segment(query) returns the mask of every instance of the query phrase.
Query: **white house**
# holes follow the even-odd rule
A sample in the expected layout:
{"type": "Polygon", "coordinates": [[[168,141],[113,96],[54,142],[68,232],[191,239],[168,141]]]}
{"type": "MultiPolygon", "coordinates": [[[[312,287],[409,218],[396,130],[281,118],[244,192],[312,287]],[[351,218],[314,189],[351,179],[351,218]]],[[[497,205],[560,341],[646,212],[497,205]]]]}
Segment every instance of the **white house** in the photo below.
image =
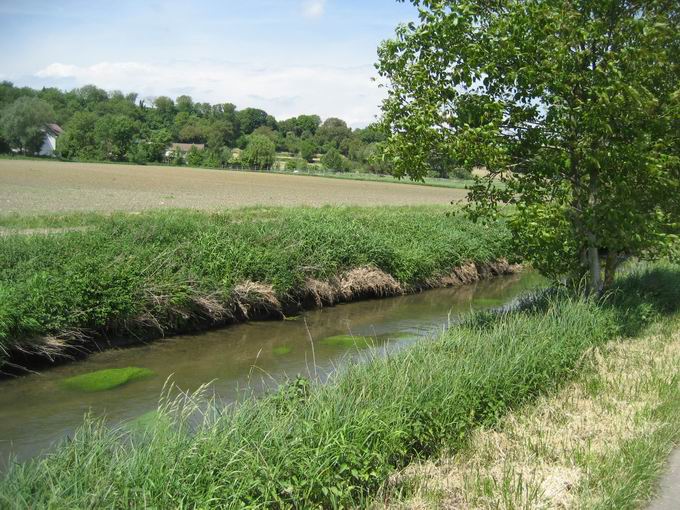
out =
{"type": "Polygon", "coordinates": [[[43,143],[39,151],[39,155],[44,156],[53,156],[56,149],[56,142],[58,137],[63,133],[63,129],[58,125],[53,123],[51,124],[47,124],[43,130],[44,132],[44,136],[43,143]]]}

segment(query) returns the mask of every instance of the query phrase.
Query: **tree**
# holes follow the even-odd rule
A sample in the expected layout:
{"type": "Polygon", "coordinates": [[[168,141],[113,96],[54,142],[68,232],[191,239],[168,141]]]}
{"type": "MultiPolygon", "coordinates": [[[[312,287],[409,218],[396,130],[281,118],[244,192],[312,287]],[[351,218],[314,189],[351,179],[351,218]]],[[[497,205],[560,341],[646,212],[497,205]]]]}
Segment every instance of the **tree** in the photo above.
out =
{"type": "Polygon", "coordinates": [[[245,165],[249,166],[256,169],[270,169],[274,163],[275,157],[275,144],[268,137],[260,135],[251,135],[248,139],[247,146],[241,155],[241,159],[245,165]]]}
{"type": "Polygon", "coordinates": [[[478,218],[503,212],[502,204],[515,204],[517,212],[509,219],[520,254],[549,276],[589,276],[590,289],[598,291],[611,284],[620,261],[630,255],[651,257],[662,252],[674,240],[673,229],[678,221],[680,121],[678,116],[680,60],[680,3],[668,1],[582,0],[578,2],[550,0],[510,1],[463,0],[438,2],[414,0],[420,11],[420,22],[399,26],[394,40],[384,42],[379,50],[379,73],[389,81],[389,94],[383,105],[383,123],[389,134],[384,155],[394,162],[396,175],[422,178],[428,168],[427,159],[432,150],[467,167],[482,166],[490,171],[488,178],[480,179],[471,191],[469,213],[478,218]],[[504,186],[496,186],[493,178],[499,178],[504,186]]]}
{"type": "Polygon", "coordinates": [[[301,158],[308,162],[312,162],[314,157],[317,152],[317,148],[313,142],[309,140],[302,140],[299,145],[299,149],[301,158]]]}
{"type": "Polygon", "coordinates": [[[302,135],[302,133],[307,132],[314,134],[317,130],[321,123],[321,118],[317,115],[300,115],[300,116],[292,118],[279,122],[279,130],[284,133],[291,131],[298,137],[302,135]]]}
{"type": "Polygon", "coordinates": [[[186,161],[187,165],[194,167],[201,166],[203,163],[204,155],[202,150],[198,150],[196,146],[192,146],[190,150],[186,153],[186,161]]]}
{"type": "Polygon", "coordinates": [[[335,149],[331,149],[322,156],[321,161],[322,164],[325,168],[336,171],[345,171],[347,168],[346,162],[340,153],[335,149]]]}
{"type": "Polygon", "coordinates": [[[247,108],[236,113],[236,114],[240,128],[242,134],[247,135],[252,133],[256,129],[261,126],[270,125],[271,121],[270,117],[264,110],[253,108],[247,108]]]}
{"type": "Polygon", "coordinates": [[[151,132],[146,141],[147,143],[147,157],[149,161],[161,162],[165,157],[166,150],[171,141],[171,133],[166,129],[160,129],[151,132]]]}
{"type": "Polygon", "coordinates": [[[94,85],[86,85],[74,90],[76,97],[82,106],[92,111],[100,104],[106,102],[108,99],[108,95],[106,91],[97,87],[94,85]]]}
{"type": "Polygon", "coordinates": [[[163,123],[164,122],[167,126],[171,123],[176,113],[175,105],[172,99],[166,96],[159,96],[153,102],[156,113],[163,123]]]}
{"type": "Polygon", "coordinates": [[[205,120],[195,116],[190,116],[184,112],[180,112],[176,117],[175,122],[178,129],[177,137],[180,141],[190,143],[205,143],[210,135],[209,128],[205,120]]]}
{"type": "Polygon", "coordinates": [[[185,95],[181,95],[176,98],[175,104],[177,111],[181,113],[192,114],[194,110],[194,105],[193,100],[191,96],[185,95]]]}
{"type": "Polygon", "coordinates": [[[94,129],[94,138],[98,153],[98,158],[116,161],[124,161],[135,137],[138,132],[138,128],[135,122],[131,119],[122,115],[107,115],[97,119],[94,129]]]}
{"type": "Polygon", "coordinates": [[[20,97],[4,109],[0,118],[0,129],[3,137],[10,146],[31,154],[39,152],[44,139],[44,131],[46,124],[54,121],[55,113],[49,104],[34,97],[20,97]]]}
{"type": "Polygon", "coordinates": [[[98,153],[94,136],[94,131],[98,116],[95,113],[84,111],[79,111],[74,114],[66,125],[63,134],[57,140],[57,149],[61,156],[68,159],[72,158],[86,160],[97,159],[98,153]]]}
{"type": "Polygon", "coordinates": [[[317,130],[316,135],[321,145],[325,145],[329,147],[339,148],[343,140],[351,136],[351,130],[343,120],[336,118],[327,118],[317,130]]]}

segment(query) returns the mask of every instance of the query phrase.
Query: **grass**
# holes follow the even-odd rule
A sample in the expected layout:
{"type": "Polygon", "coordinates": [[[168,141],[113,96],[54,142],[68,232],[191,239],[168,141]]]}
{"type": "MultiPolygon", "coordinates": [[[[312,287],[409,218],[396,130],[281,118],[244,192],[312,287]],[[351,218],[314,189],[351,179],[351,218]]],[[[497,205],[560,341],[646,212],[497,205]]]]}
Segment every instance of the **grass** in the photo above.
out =
{"type": "Polygon", "coordinates": [[[153,371],[145,368],[133,367],[127,367],[123,368],[106,369],[71,377],[62,381],[62,385],[67,389],[88,392],[95,392],[108,390],[116,388],[134,381],[150,377],[154,375],[153,371]]]}
{"type": "Polygon", "coordinates": [[[237,406],[223,409],[190,396],[164,402],[159,412],[173,421],[173,426],[159,425],[140,438],[132,438],[124,428],[107,428],[103,423],[89,418],[72,439],[44,458],[13,466],[0,484],[0,503],[10,508],[43,507],[186,507],[263,508],[267,507],[330,508],[366,505],[393,474],[411,462],[464,448],[476,430],[497,425],[508,413],[567,386],[585,371],[590,354],[622,334],[641,334],[649,325],[677,312],[680,301],[680,269],[668,266],[641,270],[620,282],[616,293],[605,303],[557,294],[525,308],[500,315],[481,313],[437,339],[421,342],[402,352],[351,366],[324,385],[298,380],[271,396],[257,400],[246,399],[237,406]],[[188,417],[199,412],[204,416],[198,425],[188,417]]]}
{"type": "MultiPolygon", "coordinates": [[[[441,178],[427,177],[420,181],[415,181],[405,178],[400,179],[391,175],[384,175],[368,173],[350,172],[337,172],[318,170],[307,171],[303,170],[297,172],[285,170],[276,170],[271,173],[291,174],[289,175],[306,176],[350,180],[379,182],[401,184],[408,184],[437,187],[459,189],[465,189],[475,183],[473,179],[461,179],[453,178],[449,179],[441,178]]],[[[255,171],[253,170],[242,170],[245,171],[255,171]]]]}
{"type": "Polygon", "coordinates": [[[680,374],[680,320],[675,318],[656,324],[642,336],[628,341],[612,341],[585,354],[583,373],[556,393],[543,396],[534,404],[521,408],[505,417],[495,427],[476,429],[462,451],[430,461],[409,466],[386,486],[375,507],[400,508],[551,508],[628,509],[641,508],[650,500],[671,448],[680,440],[680,374]]]}
{"type": "Polygon", "coordinates": [[[319,208],[251,208],[230,212],[214,213],[180,210],[147,212],[139,214],[87,214],[3,217],[0,223],[15,230],[0,237],[0,351],[19,349],[54,354],[73,342],[83,342],[97,335],[151,337],[244,319],[263,314],[287,314],[308,298],[320,304],[361,297],[399,293],[438,277],[467,262],[490,263],[509,254],[507,229],[501,223],[488,227],[474,224],[458,216],[448,216],[446,207],[389,207],[373,208],[327,207],[319,208]],[[24,235],[16,231],[22,228],[65,229],[60,233],[24,235]],[[67,227],[87,227],[72,231],[67,227]]]}

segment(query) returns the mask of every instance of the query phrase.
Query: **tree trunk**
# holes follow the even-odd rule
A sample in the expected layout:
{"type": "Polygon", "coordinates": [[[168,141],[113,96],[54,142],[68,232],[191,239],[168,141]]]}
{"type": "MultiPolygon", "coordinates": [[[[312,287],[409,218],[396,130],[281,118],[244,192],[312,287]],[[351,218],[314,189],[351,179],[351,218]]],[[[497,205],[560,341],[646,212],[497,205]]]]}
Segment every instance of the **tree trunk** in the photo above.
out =
{"type": "Polygon", "coordinates": [[[594,236],[589,236],[588,256],[588,260],[590,276],[590,282],[589,289],[591,293],[601,294],[604,287],[604,283],[602,278],[601,265],[599,253],[599,249],[594,241],[594,236]]]}
{"type": "Polygon", "coordinates": [[[609,250],[607,256],[605,264],[605,269],[604,288],[607,289],[613,285],[615,276],[619,263],[619,253],[614,251],[609,250]]]}

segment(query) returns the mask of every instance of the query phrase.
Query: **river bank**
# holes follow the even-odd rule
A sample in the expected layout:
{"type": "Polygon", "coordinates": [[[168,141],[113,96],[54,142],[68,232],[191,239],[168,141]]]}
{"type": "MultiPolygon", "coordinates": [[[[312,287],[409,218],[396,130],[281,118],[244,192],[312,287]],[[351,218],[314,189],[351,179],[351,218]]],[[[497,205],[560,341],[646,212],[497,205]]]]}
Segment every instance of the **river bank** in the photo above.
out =
{"type": "Polygon", "coordinates": [[[545,281],[534,272],[525,271],[516,274],[486,279],[469,285],[432,289],[417,293],[359,301],[305,311],[296,317],[278,321],[251,321],[198,333],[167,337],[161,341],[132,345],[122,349],[108,349],[93,353],[75,363],[64,363],[36,373],[1,381],[0,402],[0,477],[6,469],[9,458],[24,461],[45,453],[67,437],[81,424],[85,412],[104,418],[109,427],[132,421],[155,410],[165,382],[168,378],[183,391],[193,392],[211,380],[210,392],[225,406],[243,399],[246,395],[258,396],[275,390],[277,386],[298,375],[320,380],[356,361],[376,354],[391,355],[416,343],[427,340],[472,311],[501,307],[515,301],[519,296],[545,285],[545,281]],[[116,386],[104,391],[83,391],[69,383],[123,369],[132,373],[141,369],[152,374],[123,384],[124,378],[107,379],[116,386]]]}
{"type": "Polygon", "coordinates": [[[350,366],[321,386],[301,379],[268,397],[244,401],[227,409],[207,406],[199,394],[167,399],[144,431],[133,431],[128,427],[111,428],[90,417],[70,441],[45,458],[12,467],[0,484],[0,499],[17,508],[36,506],[97,507],[188,506],[192,507],[347,506],[366,504],[396,471],[414,461],[463,448],[479,426],[491,427],[514,409],[558,391],[585,371],[584,355],[614,339],[643,335],[647,328],[676,314],[680,303],[680,271],[673,265],[638,270],[618,281],[614,294],[602,303],[559,294],[514,311],[498,315],[480,314],[443,334],[438,340],[420,342],[402,352],[350,366]],[[203,418],[198,423],[188,418],[198,411],[203,418]]]}
{"type": "Polygon", "coordinates": [[[502,223],[484,226],[472,223],[442,207],[389,207],[373,208],[327,207],[319,208],[254,208],[218,213],[191,211],[158,211],[135,214],[81,214],[41,216],[8,216],[0,218],[0,225],[6,229],[0,241],[0,344],[5,372],[38,357],[51,362],[97,348],[120,344],[119,340],[140,341],[183,332],[196,331],[252,319],[283,318],[305,309],[371,297],[398,295],[434,287],[470,283],[489,276],[509,273],[517,269],[505,260],[509,255],[509,233],[502,223]]]}
{"type": "MultiPolygon", "coordinates": [[[[464,447],[428,461],[417,462],[392,476],[374,505],[375,509],[420,509],[456,508],[495,509],[501,508],[624,509],[646,508],[649,501],[656,501],[649,509],[676,508],[678,471],[671,473],[658,485],[661,475],[669,469],[667,459],[680,438],[680,384],[678,370],[680,363],[680,321],[677,317],[657,322],[641,335],[624,340],[615,339],[584,354],[582,373],[556,392],[543,395],[534,402],[511,412],[496,424],[475,430],[464,447]]],[[[676,453],[673,458],[677,467],[679,457],[676,453]]]]}

